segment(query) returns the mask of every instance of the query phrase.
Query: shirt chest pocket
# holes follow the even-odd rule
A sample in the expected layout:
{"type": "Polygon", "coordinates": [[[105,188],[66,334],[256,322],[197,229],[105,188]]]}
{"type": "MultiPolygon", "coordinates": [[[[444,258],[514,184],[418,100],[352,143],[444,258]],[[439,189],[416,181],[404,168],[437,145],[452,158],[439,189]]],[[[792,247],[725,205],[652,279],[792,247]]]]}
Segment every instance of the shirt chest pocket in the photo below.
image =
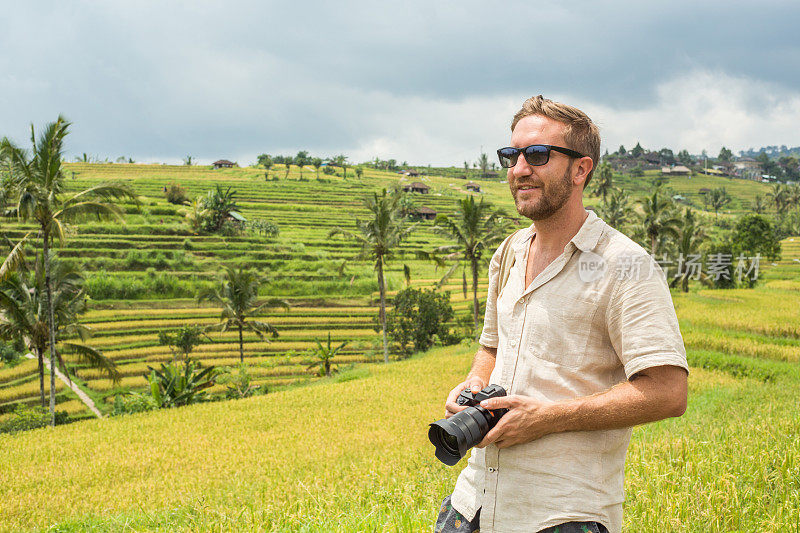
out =
{"type": "Polygon", "coordinates": [[[533,302],[529,307],[526,318],[528,325],[524,342],[528,352],[535,357],[564,367],[575,368],[583,366],[587,357],[587,351],[593,320],[600,304],[594,299],[559,296],[550,298],[548,302],[533,302]]]}

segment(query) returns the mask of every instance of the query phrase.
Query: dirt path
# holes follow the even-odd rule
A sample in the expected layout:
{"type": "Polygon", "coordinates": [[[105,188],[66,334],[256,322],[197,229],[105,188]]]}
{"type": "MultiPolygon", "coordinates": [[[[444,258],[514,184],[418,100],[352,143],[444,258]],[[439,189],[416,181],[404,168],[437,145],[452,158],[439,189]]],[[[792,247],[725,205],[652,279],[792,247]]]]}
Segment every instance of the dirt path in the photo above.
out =
{"type": "MultiPolygon", "coordinates": [[[[101,412],[96,407],[93,401],[76,383],[72,382],[57,368],[55,369],[56,377],[59,379],[73,391],[80,399],[97,417],[102,418],[103,416],[101,412]]],[[[50,367],[50,363],[48,359],[44,357],[44,365],[48,370],[50,367]]],[[[36,359],[36,356],[31,353],[27,353],[26,357],[30,359],[36,359]]]]}

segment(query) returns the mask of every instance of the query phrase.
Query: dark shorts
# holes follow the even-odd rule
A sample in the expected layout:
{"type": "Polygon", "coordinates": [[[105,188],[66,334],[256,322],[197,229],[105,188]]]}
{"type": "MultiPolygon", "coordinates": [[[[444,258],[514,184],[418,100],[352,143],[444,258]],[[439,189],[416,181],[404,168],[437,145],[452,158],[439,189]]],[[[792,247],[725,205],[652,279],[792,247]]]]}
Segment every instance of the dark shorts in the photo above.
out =
{"type": "MultiPolygon", "coordinates": [[[[449,494],[442,503],[438,517],[435,526],[434,533],[479,533],[480,529],[479,523],[480,513],[480,508],[471,522],[469,521],[453,508],[449,494]]],[[[568,522],[541,530],[539,533],[608,533],[607,529],[601,524],[597,522],[568,522]]]]}

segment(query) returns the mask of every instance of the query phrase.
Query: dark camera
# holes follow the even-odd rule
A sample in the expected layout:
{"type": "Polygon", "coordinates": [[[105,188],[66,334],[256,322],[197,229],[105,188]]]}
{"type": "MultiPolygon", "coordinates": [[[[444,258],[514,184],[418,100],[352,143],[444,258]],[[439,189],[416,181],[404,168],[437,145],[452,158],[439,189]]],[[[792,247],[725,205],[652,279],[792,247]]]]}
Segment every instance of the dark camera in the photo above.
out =
{"type": "Polygon", "coordinates": [[[430,425],[428,436],[430,441],[436,448],[435,455],[440,461],[449,466],[455,465],[466,453],[469,449],[479,443],[489,431],[493,428],[508,409],[488,410],[479,405],[481,401],[496,397],[506,396],[506,392],[500,385],[492,384],[477,393],[472,394],[468,388],[462,391],[456,401],[460,405],[470,406],[447,419],[440,420],[430,425]]]}

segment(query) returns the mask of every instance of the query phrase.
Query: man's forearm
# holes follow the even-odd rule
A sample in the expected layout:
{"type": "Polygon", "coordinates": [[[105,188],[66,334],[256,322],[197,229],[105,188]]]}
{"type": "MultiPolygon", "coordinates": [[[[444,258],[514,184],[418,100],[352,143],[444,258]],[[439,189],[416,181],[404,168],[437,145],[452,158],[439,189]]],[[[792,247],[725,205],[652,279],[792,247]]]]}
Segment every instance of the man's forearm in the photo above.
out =
{"type": "Polygon", "coordinates": [[[623,428],[680,415],[685,411],[687,398],[687,374],[683,368],[667,365],[649,368],[640,372],[629,381],[615,386],[608,390],[591,396],[551,403],[539,401],[527,396],[513,394],[509,396],[486,399],[480,403],[483,407],[491,410],[505,408],[509,410],[477,446],[481,447],[493,443],[502,448],[531,441],[553,433],[572,431],[588,431],[623,428]]]}
{"type": "Polygon", "coordinates": [[[471,369],[469,373],[466,381],[469,381],[470,378],[477,377],[483,381],[484,386],[489,384],[490,377],[495,365],[497,349],[481,346],[474,357],[471,369]]]}
{"type": "Polygon", "coordinates": [[[631,381],[624,382],[604,392],[590,396],[554,403],[545,408],[546,416],[551,418],[553,432],[574,431],[585,431],[622,428],[682,415],[686,408],[686,389],[685,372],[677,367],[662,367],[649,373],[638,376],[631,381]],[[664,375],[668,375],[670,379],[664,379],[664,375]]]}

